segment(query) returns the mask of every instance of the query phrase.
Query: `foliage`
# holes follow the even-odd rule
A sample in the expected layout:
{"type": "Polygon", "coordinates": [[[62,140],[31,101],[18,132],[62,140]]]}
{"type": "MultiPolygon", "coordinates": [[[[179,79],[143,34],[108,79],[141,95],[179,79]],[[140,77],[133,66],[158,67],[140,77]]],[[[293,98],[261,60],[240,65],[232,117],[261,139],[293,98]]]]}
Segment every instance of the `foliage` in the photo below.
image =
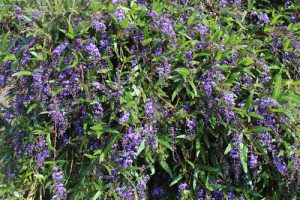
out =
{"type": "Polygon", "coordinates": [[[300,153],[299,110],[300,44],[299,1],[234,0],[204,1],[174,0],[170,1],[146,0],[129,1],[121,0],[72,0],[58,1],[2,0],[0,14],[0,84],[2,88],[9,86],[9,106],[1,106],[0,163],[0,199],[197,199],[292,199],[299,195],[300,153]]]}

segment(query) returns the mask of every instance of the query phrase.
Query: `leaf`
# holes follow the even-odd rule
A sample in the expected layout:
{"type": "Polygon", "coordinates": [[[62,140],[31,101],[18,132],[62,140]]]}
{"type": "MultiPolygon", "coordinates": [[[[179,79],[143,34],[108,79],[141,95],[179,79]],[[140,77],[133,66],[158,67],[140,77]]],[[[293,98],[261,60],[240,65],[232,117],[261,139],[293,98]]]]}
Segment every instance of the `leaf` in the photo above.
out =
{"type": "Polygon", "coordinates": [[[267,127],[258,126],[254,126],[250,128],[250,131],[255,133],[258,132],[266,131],[270,131],[273,130],[267,127]]]}
{"type": "Polygon", "coordinates": [[[33,104],[28,108],[27,113],[27,114],[31,112],[32,110],[38,106],[38,105],[39,104],[35,103],[33,104]]]}
{"type": "Polygon", "coordinates": [[[183,175],[181,174],[179,175],[171,182],[169,186],[172,186],[179,182],[183,177],[183,175]]]}
{"type": "Polygon", "coordinates": [[[232,150],[233,146],[234,145],[230,142],[225,150],[224,155],[226,155],[232,150]]]}
{"type": "Polygon", "coordinates": [[[189,80],[189,82],[194,92],[195,96],[197,96],[197,90],[195,85],[193,81],[191,80],[189,80]]]}
{"type": "Polygon", "coordinates": [[[279,96],[281,92],[281,88],[282,80],[281,73],[277,73],[275,76],[275,80],[273,81],[275,81],[274,90],[272,96],[272,98],[276,100],[279,96]]]}
{"type": "Polygon", "coordinates": [[[167,148],[171,150],[172,152],[173,150],[173,149],[169,142],[163,138],[159,138],[158,141],[158,143],[167,148]]]}
{"type": "Polygon", "coordinates": [[[148,39],[143,40],[142,45],[144,46],[152,42],[152,38],[148,38],[148,39]]]}
{"type": "Polygon", "coordinates": [[[11,76],[15,77],[16,75],[16,77],[27,76],[31,76],[32,74],[32,72],[28,71],[20,71],[15,73],[11,76]]]}
{"type": "Polygon", "coordinates": [[[243,169],[246,174],[248,173],[247,160],[248,162],[248,145],[245,141],[244,139],[243,143],[240,144],[240,150],[241,150],[240,154],[240,158],[243,169]]]}
{"type": "Polygon", "coordinates": [[[264,117],[256,113],[252,112],[248,113],[249,116],[256,119],[264,119],[264,117]]]}
{"type": "Polygon", "coordinates": [[[174,100],[177,95],[183,87],[183,85],[181,84],[177,86],[177,88],[173,91],[172,98],[172,102],[174,100]]]}
{"type": "Polygon", "coordinates": [[[84,154],[84,156],[88,157],[89,159],[93,159],[92,160],[96,158],[96,156],[88,154],[84,154]]]}
{"type": "Polygon", "coordinates": [[[246,111],[247,110],[252,106],[253,102],[254,91],[252,90],[250,94],[248,99],[247,100],[245,107],[246,111]]]}
{"type": "Polygon", "coordinates": [[[249,58],[246,58],[239,62],[239,64],[244,64],[242,65],[248,66],[253,63],[254,63],[254,62],[253,58],[247,57],[249,58]]]}
{"type": "Polygon", "coordinates": [[[284,15],[277,14],[279,15],[277,15],[274,17],[272,19],[270,23],[270,25],[272,25],[276,23],[279,18],[283,16],[284,15]]]}
{"type": "Polygon", "coordinates": [[[171,170],[166,162],[162,160],[161,162],[160,160],[160,164],[163,169],[173,178],[174,178],[171,170]]]}
{"type": "Polygon", "coordinates": [[[285,93],[281,98],[283,100],[293,102],[300,105],[300,96],[296,94],[295,94],[292,92],[287,92],[289,93],[285,93]]]}
{"type": "Polygon", "coordinates": [[[96,200],[101,196],[102,192],[103,191],[98,191],[94,196],[92,200],[96,200]]]}
{"type": "Polygon", "coordinates": [[[180,74],[184,77],[188,76],[190,74],[190,70],[186,68],[176,68],[174,71],[178,72],[180,74]]]}
{"type": "Polygon", "coordinates": [[[103,128],[102,124],[97,124],[89,128],[91,129],[95,131],[96,131],[96,132],[101,130],[102,132],[103,128]]]}
{"type": "Polygon", "coordinates": [[[144,150],[145,146],[145,140],[143,140],[140,145],[137,151],[136,156],[137,156],[144,150]]]}
{"type": "Polygon", "coordinates": [[[17,60],[16,56],[13,54],[9,54],[5,56],[3,60],[3,62],[10,61],[12,61],[17,60]]]}

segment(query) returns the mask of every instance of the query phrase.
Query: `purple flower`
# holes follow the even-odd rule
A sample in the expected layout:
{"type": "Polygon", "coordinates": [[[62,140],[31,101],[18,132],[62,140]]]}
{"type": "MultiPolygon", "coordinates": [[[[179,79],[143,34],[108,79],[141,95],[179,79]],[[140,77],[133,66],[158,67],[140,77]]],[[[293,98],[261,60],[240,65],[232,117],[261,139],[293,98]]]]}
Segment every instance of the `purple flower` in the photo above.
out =
{"type": "Polygon", "coordinates": [[[119,166],[121,169],[125,169],[133,166],[133,161],[136,157],[137,156],[136,154],[139,147],[142,141],[142,138],[140,133],[136,132],[134,128],[130,126],[126,133],[123,137],[121,143],[122,144],[121,147],[122,148],[116,156],[116,160],[119,164],[119,166]]]}
{"type": "Polygon", "coordinates": [[[162,196],[166,195],[166,193],[164,189],[160,187],[157,186],[155,187],[154,188],[151,192],[152,196],[157,197],[164,197],[162,196]]]}
{"type": "Polygon", "coordinates": [[[233,191],[229,191],[227,194],[228,198],[228,200],[232,200],[235,199],[235,196],[233,191]]]}
{"type": "Polygon", "coordinates": [[[57,46],[52,53],[52,54],[54,58],[55,59],[59,58],[64,50],[66,49],[69,44],[68,41],[65,41],[65,42],[57,46]]]}
{"type": "Polygon", "coordinates": [[[97,20],[93,20],[91,23],[91,24],[96,30],[96,31],[100,32],[105,31],[106,27],[105,24],[97,20]]]}
{"type": "Polygon", "coordinates": [[[195,30],[200,33],[201,36],[205,36],[209,33],[209,29],[205,26],[200,23],[197,23],[194,27],[195,30]]]}
{"type": "Polygon", "coordinates": [[[149,14],[149,16],[154,17],[152,18],[157,17],[158,17],[158,16],[157,12],[153,11],[152,10],[149,14]]]}
{"type": "Polygon", "coordinates": [[[292,2],[289,0],[287,0],[285,3],[285,8],[288,8],[291,4],[292,2]]]}
{"type": "Polygon", "coordinates": [[[200,189],[198,190],[197,191],[197,200],[204,200],[204,189],[200,189]]]}
{"type": "Polygon", "coordinates": [[[124,112],[123,112],[121,117],[119,118],[119,122],[120,124],[125,123],[129,120],[130,114],[130,113],[126,111],[124,112]]]}
{"type": "Polygon", "coordinates": [[[119,22],[123,21],[125,18],[126,17],[124,12],[122,8],[118,8],[117,11],[114,12],[114,16],[118,19],[119,22]]]}
{"type": "Polygon", "coordinates": [[[103,110],[104,112],[102,105],[103,104],[96,102],[98,103],[95,103],[93,110],[93,111],[95,115],[96,116],[100,118],[104,117],[103,116],[103,110]]]}
{"type": "Polygon", "coordinates": [[[5,78],[5,76],[1,75],[0,76],[0,85],[4,84],[5,78]]]}
{"type": "Polygon", "coordinates": [[[286,164],[281,157],[280,158],[277,152],[275,152],[273,156],[273,163],[276,167],[279,172],[283,175],[288,171],[288,169],[286,165],[286,164]]]}
{"type": "Polygon", "coordinates": [[[186,130],[186,134],[189,136],[194,136],[194,135],[196,131],[197,126],[196,119],[194,118],[192,119],[187,120],[187,124],[186,125],[187,129],[186,130]]]}
{"type": "Polygon", "coordinates": [[[147,117],[149,118],[153,116],[155,112],[154,109],[152,101],[149,99],[147,99],[146,102],[145,106],[144,107],[144,108],[146,112],[147,117]]]}
{"type": "Polygon", "coordinates": [[[291,14],[290,16],[290,20],[292,23],[296,23],[297,19],[298,21],[298,16],[295,14],[291,14]]]}
{"type": "Polygon", "coordinates": [[[257,156],[252,153],[249,158],[248,164],[251,169],[253,169],[257,167],[258,163],[258,156],[257,156]]]}
{"type": "Polygon", "coordinates": [[[162,33],[163,33],[172,40],[174,40],[176,36],[175,32],[174,31],[170,20],[168,19],[163,18],[162,23],[161,21],[161,25],[162,29],[161,28],[162,33]]]}
{"type": "Polygon", "coordinates": [[[180,183],[179,188],[178,186],[179,192],[180,194],[184,192],[188,187],[188,184],[186,183],[180,183]]]}
{"type": "Polygon", "coordinates": [[[232,159],[237,160],[240,158],[240,145],[242,142],[242,137],[240,136],[234,136],[232,139],[233,147],[229,153],[229,155],[232,159]]]}
{"type": "Polygon", "coordinates": [[[165,61],[163,64],[163,66],[159,67],[156,69],[158,74],[161,79],[162,79],[166,78],[171,71],[171,65],[167,62],[165,61]]]}
{"type": "Polygon", "coordinates": [[[64,111],[50,110],[49,113],[54,122],[56,126],[56,127],[61,135],[66,131],[69,125],[68,119],[65,117],[66,113],[64,111]]]}
{"type": "Polygon", "coordinates": [[[97,47],[94,43],[88,43],[90,44],[86,45],[86,49],[89,54],[90,56],[91,54],[91,58],[99,60],[101,59],[101,55],[98,48],[97,47]]]}
{"type": "Polygon", "coordinates": [[[63,183],[63,172],[61,171],[56,167],[54,167],[53,170],[52,177],[54,184],[54,194],[51,199],[52,200],[63,200],[67,199],[67,191],[63,183]]]}
{"type": "Polygon", "coordinates": [[[259,17],[261,21],[261,22],[265,23],[269,23],[270,22],[269,18],[267,14],[262,12],[259,12],[259,17]]]}
{"type": "Polygon", "coordinates": [[[115,5],[120,3],[124,0],[112,0],[112,4],[116,4],[115,5]]]}
{"type": "Polygon", "coordinates": [[[227,0],[220,0],[219,2],[219,6],[220,8],[224,8],[228,6],[228,4],[227,0]]]}

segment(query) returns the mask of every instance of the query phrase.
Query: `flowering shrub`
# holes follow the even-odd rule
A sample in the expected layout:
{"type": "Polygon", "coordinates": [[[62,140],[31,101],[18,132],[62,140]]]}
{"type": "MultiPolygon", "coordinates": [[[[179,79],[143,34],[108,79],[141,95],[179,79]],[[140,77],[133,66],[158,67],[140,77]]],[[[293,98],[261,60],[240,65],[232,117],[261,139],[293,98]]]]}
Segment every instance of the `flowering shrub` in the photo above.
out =
{"type": "Polygon", "coordinates": [[[18,1],[2,0],[0,15],[0,88],[10,88],[7,95],[9,106],[1,106],[0,195],[2,199],[160,199],[292,199],[299,195],[300,153],[299,111],[300,99],[299,80],[300,74],[299,1],[282,1],[276,2],[263,0],[177,1],[138,0],[134,1],[117,0],[39,1],[22,0],[18,1]]]}

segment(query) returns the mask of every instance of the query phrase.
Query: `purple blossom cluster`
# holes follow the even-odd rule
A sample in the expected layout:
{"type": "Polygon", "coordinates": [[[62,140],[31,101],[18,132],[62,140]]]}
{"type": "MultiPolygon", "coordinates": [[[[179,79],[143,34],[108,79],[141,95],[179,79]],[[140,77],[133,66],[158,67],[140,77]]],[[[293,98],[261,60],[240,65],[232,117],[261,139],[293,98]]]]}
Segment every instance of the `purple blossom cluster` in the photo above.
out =
{"type": "Polygon", "coordinates": [[[59,167],[55,167],[54,166],[52,175],[54,190],[53,188],[54,194],[51,199],[52,200],[63,200],[67,199],[67,191],[64,185],[63,176],[63,171],[61,171],[57,168],[59,167]]]}
{"type": "Polygon", "coordinates": [[[137,155],[137,151],[142,141],[142,138],[140,133],[136,132],[136,131],[133,127],[129,127],[127,131],[123,137],[121,143],[121,150],[119,151],[119,155],[116,155],[116,160],[119,164],[119,168],[124,169],[128,168],[133,166],[133,162],[137,155]]]}
{"type": "Polygon", "coordinates": [[[59,45],[53,50],[52,54],[54,58],[54,59],[58,59],[62,54],[63,51],[68,47],[69,43],[70,42],[66,41],[64,42],[59,45]]]}

